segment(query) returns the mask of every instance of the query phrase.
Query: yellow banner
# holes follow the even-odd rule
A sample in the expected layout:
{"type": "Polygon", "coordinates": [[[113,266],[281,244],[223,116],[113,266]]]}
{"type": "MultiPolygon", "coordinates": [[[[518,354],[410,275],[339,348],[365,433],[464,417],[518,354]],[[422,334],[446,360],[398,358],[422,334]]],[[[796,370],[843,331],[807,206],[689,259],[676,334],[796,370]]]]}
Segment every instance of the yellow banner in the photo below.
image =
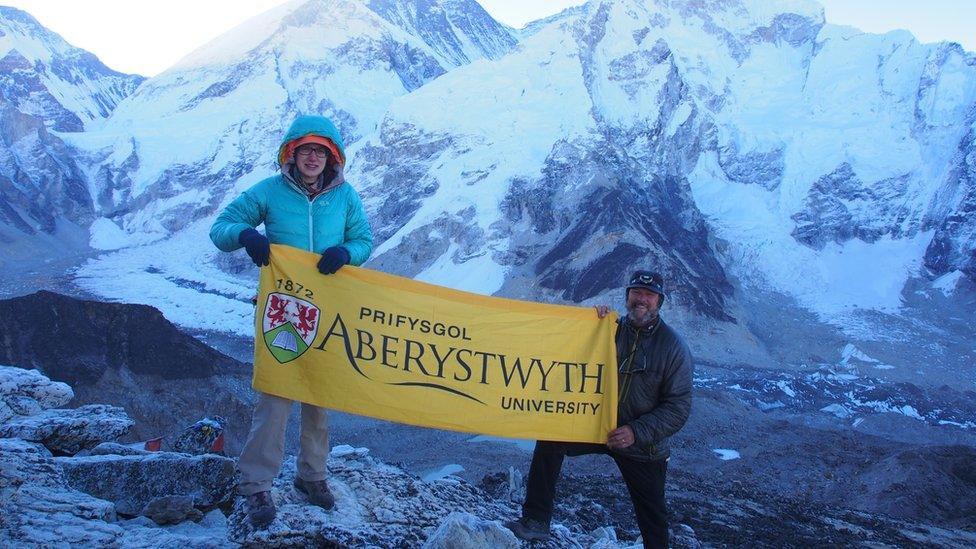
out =
{"type": "Polygon", "coordinates": [[[467,293],[362,268],[346,266],[334,275],[324,276],[317,271],[319,256],[290,247],[273,245],[270,266],[261,269],[256,319],[254,389],[272,394],[346,412],[415,425],[505,437],[605,443],[608,432],[616,427],[617,376],[614,337],[615,314],[599,320],[593,309],[534,303],[467,293]]]}

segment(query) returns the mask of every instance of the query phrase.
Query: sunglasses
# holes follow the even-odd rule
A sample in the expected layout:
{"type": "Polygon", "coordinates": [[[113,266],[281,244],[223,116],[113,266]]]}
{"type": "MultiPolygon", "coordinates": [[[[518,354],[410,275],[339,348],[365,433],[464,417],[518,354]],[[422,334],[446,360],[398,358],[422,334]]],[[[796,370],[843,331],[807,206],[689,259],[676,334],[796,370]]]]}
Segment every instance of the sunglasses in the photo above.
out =
{"type": "Polygon", "coordinates": [[[651,284],[660,285],[660,282],[656,280],[654,276],[649,274],[640,274],[635,276],[630,280],[630,284],[651,284]]]}

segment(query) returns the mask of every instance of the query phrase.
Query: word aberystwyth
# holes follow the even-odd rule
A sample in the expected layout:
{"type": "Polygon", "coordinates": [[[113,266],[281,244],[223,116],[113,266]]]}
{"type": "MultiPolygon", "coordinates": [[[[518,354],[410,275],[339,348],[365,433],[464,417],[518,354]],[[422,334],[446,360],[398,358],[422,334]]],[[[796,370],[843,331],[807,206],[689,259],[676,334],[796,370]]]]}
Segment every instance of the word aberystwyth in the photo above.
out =
{"type": "Polygon", "coordinates": [[[323,276],[316,270],[317,255],[284,246],[272,246],[271,265],[261,270],[256,328],[254,387],[261,391],[347,412],[415,425],[508,437],[603,443],[616,424],[616,360],[613,340],[614,314],[600,320],[591,308],[550,305],[484,296],[450,289],[348,265],[333,276],[323,276]]]}

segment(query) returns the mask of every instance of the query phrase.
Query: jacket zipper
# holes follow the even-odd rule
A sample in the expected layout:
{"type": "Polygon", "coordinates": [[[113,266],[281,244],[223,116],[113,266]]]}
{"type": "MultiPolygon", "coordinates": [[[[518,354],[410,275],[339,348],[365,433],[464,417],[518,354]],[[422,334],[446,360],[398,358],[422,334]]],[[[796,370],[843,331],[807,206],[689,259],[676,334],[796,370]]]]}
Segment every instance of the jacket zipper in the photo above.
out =
{"type": "Polygon", "coordinates": [[[314,202],[320,197],[325,195],[325,192],[317,194],[315,197],[309,198],[306,194],[306,198],[308,201],[308,217],[309,239],[309,251],[314,253],[314,229],[313,216],[314,202]]]}
{"type": "Polygon", "coordinates": [[[313,205],[315,198],[310,198],[312,199],[308,199],[308,220],[309,242],[309,251],[314,253],[314,243],[313,220],[313,205]]]}
{"type": "Polygon", "coordinates": [[[301,195],[305,197],[308,203],[308,207],[307,211],[308,215],[308,232],[309,236],[308,245],[308,251],[313,252],[314,254],[313,209],[314,200],[325,193],[321,193],[310,199],[307,194],[289,177],[284,174],[281,175],[293,189],[301,195]]]}

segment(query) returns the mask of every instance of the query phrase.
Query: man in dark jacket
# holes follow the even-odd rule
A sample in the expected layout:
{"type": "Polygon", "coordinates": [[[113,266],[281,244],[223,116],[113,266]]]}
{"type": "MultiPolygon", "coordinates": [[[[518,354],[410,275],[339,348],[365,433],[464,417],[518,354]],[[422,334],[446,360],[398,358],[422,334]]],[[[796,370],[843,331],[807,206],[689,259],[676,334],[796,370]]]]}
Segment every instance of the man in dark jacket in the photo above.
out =
{"type": "MultiPolygon", "coordinates": [[[[690,414],[693,364],[689,349],[675,331],[657,315],[665,296],[662,275],[647,271],[636,271],[628,281],[626,298],[627,316],[619,321],[615,337],[618,362],[618,427],[609,433],[606,446],[597,444],[540,441],[536,443],[528,478],[522,518],[506,525],[520,538],[533,541],[548,539],[557,482],[564,457],[598,453],[607,454],[616,462],[629,491],[645,547],[668,547],[667,509],[664,492],[666,469],[670,450],[669,437],[682,428],[690,414]]],[[[610,310],[607,306],[597,306],[597,313],[602,319],[610,310]]]]}

